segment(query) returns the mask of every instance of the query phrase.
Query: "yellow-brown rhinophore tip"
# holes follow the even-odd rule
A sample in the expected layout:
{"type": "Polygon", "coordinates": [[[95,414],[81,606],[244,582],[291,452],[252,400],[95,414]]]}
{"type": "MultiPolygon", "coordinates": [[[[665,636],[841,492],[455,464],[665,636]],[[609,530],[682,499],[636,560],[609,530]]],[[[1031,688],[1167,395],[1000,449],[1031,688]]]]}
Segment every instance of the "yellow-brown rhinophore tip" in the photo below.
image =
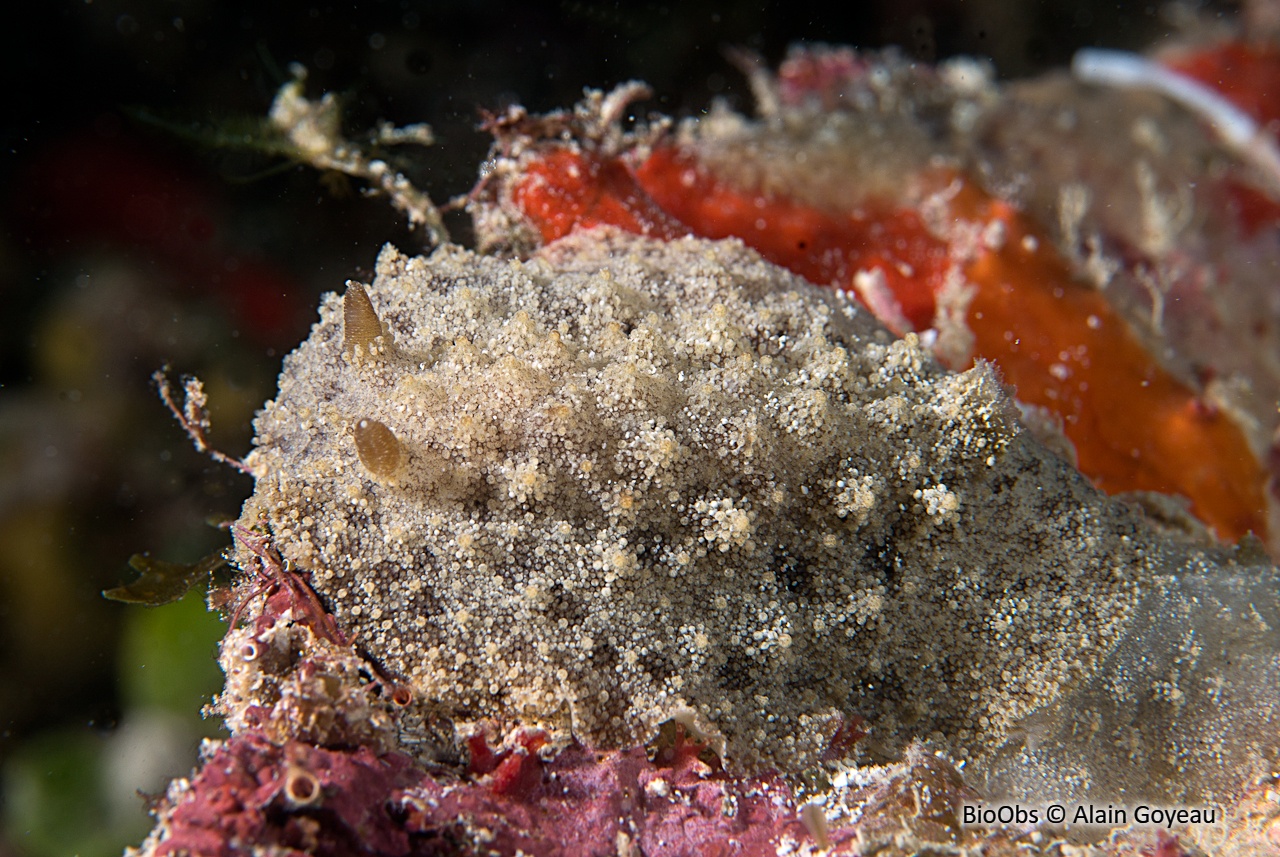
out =
{"type": "Polygon", "coordinates": [[[354,430],[354,435],[358,456],[362,464],[375,478],[388,479],[395,475],[401,464],[403,457],[402,446],[391,430],[380,421],[365,418],[356,423],[354,430]]]}
{"type": "Polygon", "coordinates": [[[349,279],[343,301],[344,328],[343,333],[343,347],[345,351],[352,352],[356,346],[361,346],[365,354],[369,354],[376,338],[383,335],[381,322],[363,285],[349,279]]]}

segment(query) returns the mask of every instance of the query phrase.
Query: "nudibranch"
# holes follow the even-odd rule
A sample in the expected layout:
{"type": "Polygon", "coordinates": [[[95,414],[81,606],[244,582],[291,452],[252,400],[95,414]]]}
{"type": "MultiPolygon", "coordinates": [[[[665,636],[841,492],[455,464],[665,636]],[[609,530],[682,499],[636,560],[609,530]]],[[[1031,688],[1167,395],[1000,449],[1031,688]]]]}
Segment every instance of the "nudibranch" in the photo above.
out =
{"type": "MultiPolygon", "coordinates": [[[[538,244],[554,241],[576,229],[605,224],[654,237],[738,237],[770,260],[818,284],[853,291],[891,330],[920,332],[947,366],[962,370],[983,359],[994,363],[1028,410],[1060,425],[1082,471],[1109,493],[1146,491],[1187,498],[1192,513],[1228,542],[1252,533],[1274,544],[1276,504],[1265,456],[1277,423],[1273,393],[1280,395],[1280,366],[1265,356],[1280,340],[1280,308],[1260,286],[1251,297],[1220,282],[1239,275],[1241,261],[1206,251],[1235,238],[1212,234],[1214,216],[1177,197],[1167,171],[1213,157],[1229,172],[1231,156],[1201,130],[1192,114],[1146,117],[1124,104],[1137,143],[1114,144],[1105,128],[1081,130],[1093,102],[1130,93],[1092,95],[1082,83],[1065,96],[1056,80],[1055,101],[1031,106],[1028,91],[1014,87],[1005,95],[978,64],[959,60],[935,69],[884,56],[821,48],[796,51],[775,79],[756,73],[766,115],[755,123],[721,110],[682,125],[674,137],[619,147],[617,137],[583,123],[583,112],[544,117],[537,126],[516,116],[495,124],[498,164],[475,205],[505,211],[504,221],[482,213],[478,222],[523,222],[538,244]],[[1132,221],[1107,231],[1088,218],[1092,198],[1102,194],[1132,221]],[[1073,177],[1071,164],[1108,163],[1102,188],[1083,166],[1073,177]],[[1036,116],[1039,130],[1018,125],[1017,111],[1036,116]],[[1232,348],[1209,349],[1229,334],[1241,338],[1232,348]],[[562,133],[540,138],[559,116],[562,133]],[[1040,196],[1053,192],[1052,205],[1038,208],[1040,196]],[[1060,168],[1047,146],[1058,143],[1060,168]]],[[[1230,175],[1247,180],[1248,163],[1230,175]]]]}
{"type": "Polygon", "coordinates": [[[968,775],[991,793],[1122,795],[1140,787],[1149,798],[1202,799],[1229,794],[1243,773],[1271,765],[1275,742],[1239,732],[1275,718],[1280,621],[1273,570],[1235,568],[1219,549],[1161,535],[1135,506],[1110,500],[1021,426],[1016,409],[987,363],[953,374],[934,361],[913,332],[897,339],[847,296],[813,286],[732,240],[650,239],[610,230],[570,234],[520,263],[446,247],[423,259],[384,249],[373,284],[327,298],[310,338],[285,360],[279,394],[257,417],[257,446],[247,460],[258,480],[240,525],[269,531],[283,558],[305,571],[341,627],[438,718],[532,725],[603,749],[639,746],[674,719],[708,740],[730,770],[800,772],[819,763],[841,725],[859,719],[871,726],[860,751],[895,756],[918,736],[973,764],[968,775]],[[377,361],[353,362],[347,344],[375,316],[397,347],[377,361]],[[1247,611],[1259,619],[1224,632],[1221,613],[1247,611]],[[1089,739],[1080,738],[1080,717],[1094,717],[1089,739]]]}

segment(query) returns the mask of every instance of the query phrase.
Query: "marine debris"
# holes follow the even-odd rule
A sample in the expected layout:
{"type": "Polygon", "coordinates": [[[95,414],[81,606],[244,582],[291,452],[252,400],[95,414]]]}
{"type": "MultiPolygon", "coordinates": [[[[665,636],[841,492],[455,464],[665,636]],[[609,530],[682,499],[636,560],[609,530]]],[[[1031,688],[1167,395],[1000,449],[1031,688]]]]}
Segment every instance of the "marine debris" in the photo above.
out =
{"type": "Polygon", "coordinates": [[[280,151],[319,170],[332,171],[367,181],[375,192],[385,195],[394,207],[407,216],[411,227],[423,229],[427,246],[435,246],[449,237],[440,212],[430,197],[384,160],[367,154],[366,149],[373,146],[431,145],[434,139],[429,125],[421,124],[398,128],[387,124],[380,125],[368,145],[348,141],[342,134],[340,105],[333,93],[313,102],[303,95],[306,76],[306,68],[295,64],[290,68],[295,78],[279,90],[269,112],[270,127],[285,138],[280,151]]]}

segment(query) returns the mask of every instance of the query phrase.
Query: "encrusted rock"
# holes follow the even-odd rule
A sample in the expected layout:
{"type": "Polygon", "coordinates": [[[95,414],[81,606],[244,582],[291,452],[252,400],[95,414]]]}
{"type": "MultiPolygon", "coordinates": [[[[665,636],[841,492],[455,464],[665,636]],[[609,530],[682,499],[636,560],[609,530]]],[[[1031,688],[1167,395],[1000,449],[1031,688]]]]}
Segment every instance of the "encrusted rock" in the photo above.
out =
{"type": "Polygon", "coordinates": [[[321,746],[365,746],[383,753],[399,746],[392,705],[378,683],[371,680],[366,662],[349,646],[337,645],[317,636],[309,627],[284,617],[230,630],[222,642],[220,663],[228,679],[215,707],[234,734],[252,730],[278,744],[297,740],[321,746]]]}

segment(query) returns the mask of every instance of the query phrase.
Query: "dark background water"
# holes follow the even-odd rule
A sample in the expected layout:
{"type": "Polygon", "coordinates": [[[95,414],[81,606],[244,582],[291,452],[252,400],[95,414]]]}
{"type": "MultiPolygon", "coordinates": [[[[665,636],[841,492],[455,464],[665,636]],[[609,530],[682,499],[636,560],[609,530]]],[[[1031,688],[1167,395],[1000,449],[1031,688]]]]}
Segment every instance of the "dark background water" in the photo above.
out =
{"type": "MultiPolygon", "coordinates": [[[[748,48],[775,66],[792,42],[815,41],[871,47],[894,45],[924,62],[964,53],[990,57],[1003,78],[1061,67],[1082,44],[1140,48],[1175,33],[1178,17],[1146,3],[1029,0],[877,0],[820,12],[797,3],[387,2],[317,4],[95,0],[27,4],[0,20],[0,54],[6,85],[0,154],[0,793],[0,854],[113,853],[147,827],[133,789],[188,770],[199,734],[217,735],[217,724],[195,716],[219,682],[211,661],[219,627],[196,600],[155,610],[106,602],[99,591],[131,575],[125,561],[134,551],[189,562],[226,544],[226,536],[202,523],[211,514],[235,515],[250,482],[196,454],[157,402],[147,379],[161,365],[202,375],[210,388],[215,441],[233,455],[248,451],[253,409],[270,395],[281,356],[306,333],[319,294],[368,273],[383,241],[419,247],[389,207],[348,184],[229,143],[263,115],[294,61],[309,68],[308,93],[339,92],[353,133],[380,120],[431,123],[440,141],[408,167],[439,202],[470,189],[489,142],[476,128],[481,112],[520,103],[535,111],[572,105],[585,86],[604,87],[636,77],[652,84],[657,97],[640,108],[695,116],[719,98],[750,112],[747,84],[724,55],[727,48],[748,48]]],[[[1235,11],[1226,4],[1197,7],[1206,31],[1235,11]]],[[[453,216],[454,235],[466,240],[467,223],[453,216]]]]}

